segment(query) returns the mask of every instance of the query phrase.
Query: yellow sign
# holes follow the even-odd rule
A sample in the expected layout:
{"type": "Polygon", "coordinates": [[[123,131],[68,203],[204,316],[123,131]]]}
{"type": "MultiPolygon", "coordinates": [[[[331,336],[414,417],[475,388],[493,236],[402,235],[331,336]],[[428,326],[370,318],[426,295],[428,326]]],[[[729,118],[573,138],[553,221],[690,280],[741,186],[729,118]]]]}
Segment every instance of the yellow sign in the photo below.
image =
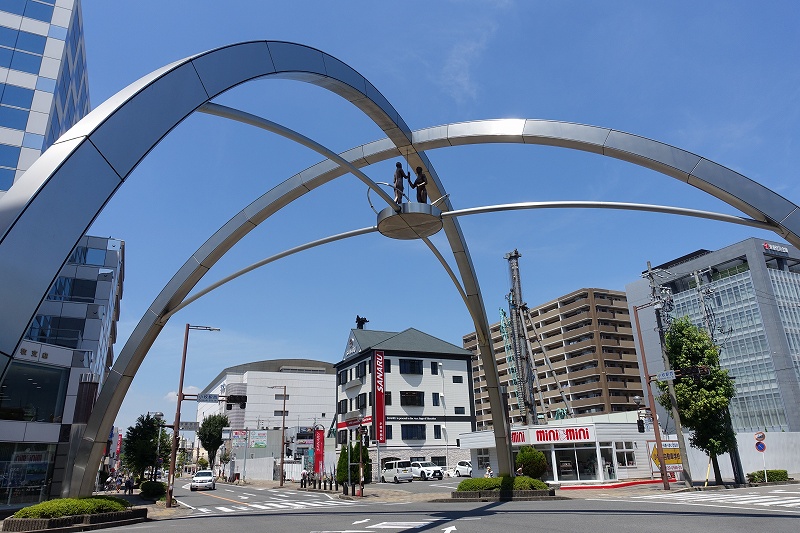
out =
{"type": "MultiPolygon", "coordinates": [[[[662,441],[662,445],[664,460],[666,466],[666,470],[670,472],[679,471],[683,471],[681,457],[679,447],[677,441],[662,441]]],[[[649,455],[654,466],[654,470],[660,470],[660,463],[658,459],[658,450],[656,445],[652,442],[652,453],[649,455]]]]}

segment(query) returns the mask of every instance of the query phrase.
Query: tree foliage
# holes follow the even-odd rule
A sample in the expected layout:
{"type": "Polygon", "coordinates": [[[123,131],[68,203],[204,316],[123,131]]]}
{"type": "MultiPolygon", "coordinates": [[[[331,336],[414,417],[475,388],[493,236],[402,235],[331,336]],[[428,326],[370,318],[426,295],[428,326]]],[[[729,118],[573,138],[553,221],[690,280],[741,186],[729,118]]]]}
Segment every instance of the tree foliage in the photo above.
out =
{"type": "Polygon", "coordinates": [[[215,463],[216,455],[219,448],[223,443],[222,434],[223,428],[229,426],[229,422],[227,416],[222,414],[215,414],[204,419],[199,428],[197,433],[197,437],[202,445],[208,453],[210,465],[212,469],[215,463]]]}
{"type": "MultiPolygon", "coordinates": [[[[716,462],[716,456],[732,451],[736,445],[735,434],[731,427],[728,408],[731,399],[735,393],[734,385],[727,371],[719,368],[719,347],[715,346],[707,332],[691,323],[687,316],[672,322],[665,336],[665,350],[671,367],[676,370],[684,369],[695,366],[708,366],[711,374],[698,379],[688,378],[680,378],[673,381],[678,409],[683,426],[693,431],[690,443],[693,447],[703,450],[716,462]]],[[[667,382],[657,382],[662,395],[658,399],[659,403],[669,411],[671,407],[667,382]]]]}
{"type": "Polygon", "coordinates": [[[372,463],[369,457],[369,452],[368,448],[362,448],[360,443],[357,442],[350,447],[350,453],[348,456],[348,446],[342,446],[337,466],[336,476],[338,483],[346,483],[348,480],[348,457],[352,457],[352,464],[350,467],[350,481],[354,484],[358,483],[359,479],[359,465],[358,461],[360,452],[363,463],[365,483],[369,483],[372,478],[372,463]]]}
{"type": "Polygon", "coordinates": [[[124,468],[133,473],[140,479],[144,478],[145,470],[158,464],[160,457],[162,465],[168,462],[170,453],[170,438],[168,432],[161,430],[160,420],[147,414],[138,416],[135,426],[128,427],[122,445],[121,462],[124,468]]]}
{"type": "Polygon", "coordinates": [[[547,461],[545,455],[540,451],[531,446],[523,446],[519,451],[516,457],[516,464],[517,468],[522,468],[523,475],[532,478],[539,478],[547,471],[547,461]]]}

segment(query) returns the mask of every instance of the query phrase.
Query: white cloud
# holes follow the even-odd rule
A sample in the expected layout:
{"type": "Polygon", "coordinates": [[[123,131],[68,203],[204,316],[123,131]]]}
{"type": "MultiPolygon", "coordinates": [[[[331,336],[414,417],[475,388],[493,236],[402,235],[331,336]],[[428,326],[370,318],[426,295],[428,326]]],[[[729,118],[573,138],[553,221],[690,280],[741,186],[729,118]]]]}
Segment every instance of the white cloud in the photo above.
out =
{"type": "Polygon", "coordinates": [[[477,99],[478,87],[472,76],[472,65],[479,60],[496,30],[496,25],[491,23],[482,26],[481,29],[468,32],[469,37],[458,42],[452,47],[442,68],[441,75],[438,82],[446,92],[450,94],[457,103],[461,104],[477,99]]]}
{"type": "MultiPolygon", "coordinates": [[[[170,391],[164,396],[164,400],[168,401],[171,403],[177,403],[177,391],[170,391]]],[[[196,386],[188,386],[184,388],[184,394],[198,394],[202,389],[196,386]]]]}

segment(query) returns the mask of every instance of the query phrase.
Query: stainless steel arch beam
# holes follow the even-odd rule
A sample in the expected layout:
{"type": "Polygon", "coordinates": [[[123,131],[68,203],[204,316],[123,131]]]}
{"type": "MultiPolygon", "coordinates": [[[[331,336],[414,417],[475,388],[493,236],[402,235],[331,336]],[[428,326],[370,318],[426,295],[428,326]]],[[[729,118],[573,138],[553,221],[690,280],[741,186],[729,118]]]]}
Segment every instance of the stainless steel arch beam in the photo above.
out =
{"type": "MultiPolygon", "coordinates": [[[[59,139],[0,200],[0,301],[15,301],[15,307],[0,306],[0,361],[3,373],[35,312],[74,245],[143,157],[170,131],[197,108],[232,87],[254,79],[273,77],[293,79],[316,84],[344,97],[372,119],[386,133],[397,157],[405,154],[410,164],[426,168],[432,193],[444,190],[426,155],[410,150],[410,131],[395,109],[366,79],[344,63],[320,51],[302,45],[271,41],[256,41],[223,47],[173,63],[140,79],[109,99],[59,139]],[[23,252],[38,259],[35,266],[18,262],[23,252]],[[57,217],[60,224],[47,223],[57,217]]],[[[120,361],[126,370],[112,372],[106,381],[80,447],[74,477],[67,492],[83,494],[89,492],[94,472],[86,467],[97,463],[105,437],[117,410],[139,364],[133,351],[143,357],[147,349],[124,352],[132,359],[120,361]]],[[[146,315],[152,320],[181,300],[220,256],[260,221],[250,217],[244,225],[233,219],[228,225],[239,228],[237,235],[227,234],[228,242],[208,241],[174,277],[146,315]]],[[[458,223],[449,220],[444,227],[463,279],[470,280],[468,306],[477,330],[488,338],[488,324],[472,266],[458,223]]],[[[161,328],[137,327],[129,341],[140,347],[151,345],[161,328]]],[[[292,184],[301,186],[288,195],[273,192],[285,205],[314,187],[301,176],[292,184]]],[[[496,373],[488,369],[487,378],[500,406],[496,373]]],[[[498,412],[497,426],[502,427],[504,419],[498,412]]],[[[510,464],[510,458],[501,458],[501,462],[510,464]]]]}

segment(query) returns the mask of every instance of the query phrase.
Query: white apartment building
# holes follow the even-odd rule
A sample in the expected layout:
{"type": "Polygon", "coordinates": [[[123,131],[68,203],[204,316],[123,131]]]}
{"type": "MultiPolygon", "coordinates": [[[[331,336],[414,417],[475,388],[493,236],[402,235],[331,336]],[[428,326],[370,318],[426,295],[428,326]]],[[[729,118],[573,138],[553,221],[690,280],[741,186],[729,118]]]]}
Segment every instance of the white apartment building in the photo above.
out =
{"type": "Polygon", "coordinates": [[[357,428],[362,425],[369,433],[371,459],[373,463],[373,478],[378,479],[381,464],[391,459],[429,460],[443,467],[454,465],[458,460],[469,459],[469,451],[458,448],[458,435],[475,430],[474,402],[471,380],[472,356],[471,352],[415,329],[411,328],[399,333],[358,329],[351,330],[343,360],[335,364],[337,375],[336,387],[337,449],[357,439],[357,428]]]}

